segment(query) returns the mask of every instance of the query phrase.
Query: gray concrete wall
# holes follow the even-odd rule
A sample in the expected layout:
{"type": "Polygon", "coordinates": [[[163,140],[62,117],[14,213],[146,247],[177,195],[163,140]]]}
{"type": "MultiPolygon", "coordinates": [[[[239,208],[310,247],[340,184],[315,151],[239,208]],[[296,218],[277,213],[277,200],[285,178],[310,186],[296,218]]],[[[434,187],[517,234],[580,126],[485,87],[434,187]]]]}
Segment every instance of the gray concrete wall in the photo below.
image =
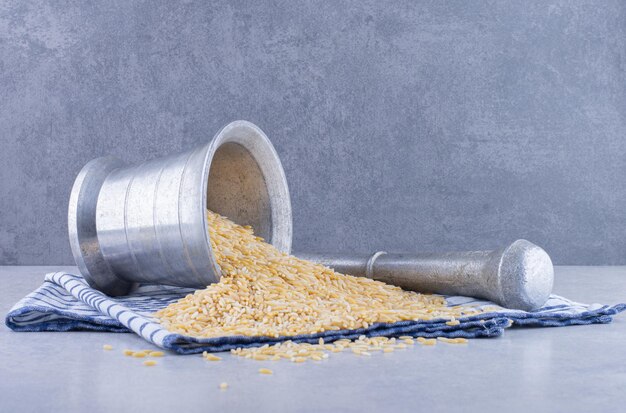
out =
{"type": "Polygon", "coordinates": [[[59,264],[72,262],[66,234],[67,199],[75,175],[88,160],[108,153],[133,162],[178,151],[206,141],[224,124],[239,117],[257,123],[269,135],[282,158],[293,198],[296,250],[430,250],[490,248],[523,237],[545,247],[559,264],[626,264],[626,3],[619,1],[454,1],[346,1],[145,2],[124,0],[100,2],[2,2],[0,10],[0,264],[59,264]]]}

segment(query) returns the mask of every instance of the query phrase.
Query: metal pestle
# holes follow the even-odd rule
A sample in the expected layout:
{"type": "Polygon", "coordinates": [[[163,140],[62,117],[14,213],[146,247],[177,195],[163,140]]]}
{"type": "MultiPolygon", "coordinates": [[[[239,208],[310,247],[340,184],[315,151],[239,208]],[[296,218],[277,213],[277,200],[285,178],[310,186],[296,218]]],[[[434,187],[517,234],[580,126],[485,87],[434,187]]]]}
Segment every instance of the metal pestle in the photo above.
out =
{"type": "Polygon", "coordinates": [[[549,255],[541,248],[528,241],[520,239],[502,249],[491,251],[482,251],[431,253],[392,254],[380,251],[370,255],[356,254],[333,255],[325,254],[295,254],[301,258],[306,259],[326,265],[342,273],[370,278],[418,292],[471,296],[487,299],[507,308],[529,311],[541,307],[547,300],[552,290],[553,282],[553,266],[549,255]]]}

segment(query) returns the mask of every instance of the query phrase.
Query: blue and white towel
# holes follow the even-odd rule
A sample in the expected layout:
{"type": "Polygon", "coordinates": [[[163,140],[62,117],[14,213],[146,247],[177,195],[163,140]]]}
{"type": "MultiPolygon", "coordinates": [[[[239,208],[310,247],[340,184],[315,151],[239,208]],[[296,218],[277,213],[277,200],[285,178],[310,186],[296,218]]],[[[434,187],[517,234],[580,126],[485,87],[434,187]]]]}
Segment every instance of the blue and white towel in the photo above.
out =
{"type": "Polygon", "coordinates": [[[32,332],[85,330],[115,332],[134,332],[157,346],[183,354],[197,353],[204,351],[217,352],[239,347],[248,347],[288,340],[316,343],[322,336],[327,343],[343,338],[356,339],[359,335],[376,336],[394,336],[407,335],[427,337],[471,338],[500,336],[507,327],[518,325],[525,326],[551,327],[612,322],[612,316],[626,309],[626,304],[611,306],[595,304],[591,305],[577,303],[553,294],[544,307],[534,312],[528,312],[505,309],[492,303],[467,297],[445,297],[449,306],[464,305],[485,309],[490,312],[461,318],[459,325],[449,326],[444,323],[448,320],[406,321],[394,323],[377,323],[366,329],[331,331],[316,334],[277,338],[236,336],[201,339],[168,332],[151,315],[156,311],[194,291],[193,289],[156,285],[142,285],[130,295],[113,298],[91,288],[81,276],[61,272],[46,274],[43,285],[16,304],[6,316],[6,325],[15,331],[32,332]]]}

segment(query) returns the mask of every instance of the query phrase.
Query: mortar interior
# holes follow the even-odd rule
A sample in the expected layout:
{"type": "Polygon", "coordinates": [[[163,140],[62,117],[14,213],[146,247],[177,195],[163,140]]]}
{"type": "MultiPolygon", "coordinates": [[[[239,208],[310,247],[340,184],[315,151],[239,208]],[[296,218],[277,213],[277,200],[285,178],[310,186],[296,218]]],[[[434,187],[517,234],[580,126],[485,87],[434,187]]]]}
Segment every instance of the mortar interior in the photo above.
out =
{"type": "Polygon", "coordinates": [[[246,148],[238,143],[229,142],[221,145],[214,154],[209,172],[207,188],[207,208],[228,218],[240,225],[251,225],[257,235],[263,237],[267,242],[272,242],[272,221],[270,197],[264,176],[256,160],[246,148]]]}

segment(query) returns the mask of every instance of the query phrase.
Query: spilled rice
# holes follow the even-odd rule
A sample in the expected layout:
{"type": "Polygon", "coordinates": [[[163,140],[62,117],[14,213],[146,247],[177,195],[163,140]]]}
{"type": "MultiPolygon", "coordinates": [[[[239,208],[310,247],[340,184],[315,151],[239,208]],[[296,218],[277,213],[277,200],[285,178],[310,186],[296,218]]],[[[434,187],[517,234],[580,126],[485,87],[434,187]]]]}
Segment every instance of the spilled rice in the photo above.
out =
{"type": "MultiPolygon", "coordinates": [[[[211,246],[222,273],[220,281],[193,293],[159,311],[155,315],[163,326],[171,332],[202,338],[239,335],[276,337],[318,333],[326,331],[366,328],[375,323],[391,323],[406,320],[447,319],[450,326],[458,325],[458,317],[479,313],[476,309],[464,307],[447,307],[444,297],[413,292],[370,279],[341,274],[327,267],[283,253],[254,234],[250,226],[241,226],[218,214],[207,211],[211,246]]],[[[288,341],[274,345],[232,350],[233,354],[259,360],[275,360],[283,358],[296,362],[307,360],[321,360],[331,352],[341,351],[346,348],[359,355],[368,355],[373,351],[390,352],[414,344],[414,338],[408,336],[398,339],[382,337],[362,337],[355,341],[340,340],[332,344],[298,344],[288,341]]],[[[437,340],[417,338],[418,344],[433,345],[437,340]]],[[[446,339],[447,343],[462,343],[464,339],[446,339]]],[[[208,361],[220,358],[213,355],[205,356],[208,361]]]]}

